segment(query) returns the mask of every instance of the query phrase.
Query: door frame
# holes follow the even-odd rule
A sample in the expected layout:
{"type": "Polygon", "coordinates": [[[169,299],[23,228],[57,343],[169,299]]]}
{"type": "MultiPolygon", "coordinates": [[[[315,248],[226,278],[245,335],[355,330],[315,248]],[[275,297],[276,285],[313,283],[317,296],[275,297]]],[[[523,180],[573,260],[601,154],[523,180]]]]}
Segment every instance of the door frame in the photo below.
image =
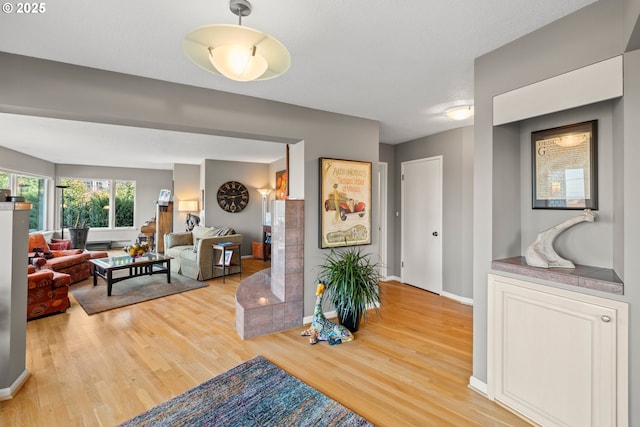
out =
{"type": "MultiPolygon", "coordinates": [[[[440,190],[439,192],[440,218],[438,229],[440,240],[440,252],[441,260],[439,286],[439,292],[435,292],[441,296],[444,291],[444,285],[443,281],[444,275],[444,249],[443,241],[444,235],[443,231],[444,209],[444,175],[443,171],[444,163],[444,155],[437,155],[418,159],[404,161],[400,163],[401,210],[401,246],[400,273],[401,282],[405,284],[404,277],[405,242],[404,236],[406,231],[405,222],[405,191],[403,171],[406,164],[418,163],[435,160],[439,161],[440,166],[439,170],[440,190]]],[[[426,238],[427,236],[422,236],[426,238]]]]}
{"type": "Polygon", "coordinates": [[[387,227],[388,219],[387,215],[388,199],[388,166],[387,162],[378,162],[378,169],[378,229],[379,239],[378,243],[379,247],[378,251],[379,255],[379,271],[383,279],[387,280],[389,270],[388,259],[388,244],[387,227]]]}

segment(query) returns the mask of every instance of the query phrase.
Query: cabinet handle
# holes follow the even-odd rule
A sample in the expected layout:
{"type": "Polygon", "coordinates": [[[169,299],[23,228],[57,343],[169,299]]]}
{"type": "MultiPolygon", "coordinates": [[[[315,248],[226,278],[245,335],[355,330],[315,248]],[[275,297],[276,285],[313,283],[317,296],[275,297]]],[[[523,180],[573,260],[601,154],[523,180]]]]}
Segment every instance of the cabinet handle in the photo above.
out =
{"type": "Polygon", "coordinates": [[[602,315],[601,318],[602,321],[606,323],[608,323],[612,320],[610,316],[604,315],[602,315]]]}

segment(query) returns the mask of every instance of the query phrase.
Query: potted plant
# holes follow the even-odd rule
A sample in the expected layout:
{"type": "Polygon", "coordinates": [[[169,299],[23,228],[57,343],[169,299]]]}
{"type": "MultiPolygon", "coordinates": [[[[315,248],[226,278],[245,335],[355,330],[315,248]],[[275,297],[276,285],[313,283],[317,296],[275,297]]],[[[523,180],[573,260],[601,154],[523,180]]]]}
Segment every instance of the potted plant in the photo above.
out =
{"type": "Polygon", "coordinates": [[[347,249],[337,250],[333,249],[326,257],[324,262],[319,268],[318,280],[326,286],[328,299],[334,304],[341,324],[353,332],[358,330],[361,319],[366,321],[367,313],[367,308],[373,307],[378,313],[378,308],[381,304],[379,282],[380,276],[377,263],[371,262],[369,255],[362,252],[361,248],[352,247],[347,249]]]}
{"type": "Polygon", "coordinates": [[[87,226],[85,221],[80,221],[80,214],[79,212],[76,220],[74,228],[69,227],[69,232],[71,241],[71,245],[73,249],[85,249],[86,244],[88,237],[89,227],[87,226]]]}

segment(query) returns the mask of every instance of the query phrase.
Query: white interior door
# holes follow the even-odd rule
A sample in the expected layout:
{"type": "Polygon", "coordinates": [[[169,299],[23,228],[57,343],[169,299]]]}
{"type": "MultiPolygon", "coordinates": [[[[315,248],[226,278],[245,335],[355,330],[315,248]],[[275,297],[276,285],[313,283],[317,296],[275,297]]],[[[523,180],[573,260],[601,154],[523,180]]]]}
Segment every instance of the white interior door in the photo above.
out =
{"type": "Polygon", "coordinates": [[[401,251],[401,278],[404,282],[438,294],[442,293],[442,156],[405,162],[401,166],[401,198],[402,202],[401,215],[402,238],[401,251]]]}

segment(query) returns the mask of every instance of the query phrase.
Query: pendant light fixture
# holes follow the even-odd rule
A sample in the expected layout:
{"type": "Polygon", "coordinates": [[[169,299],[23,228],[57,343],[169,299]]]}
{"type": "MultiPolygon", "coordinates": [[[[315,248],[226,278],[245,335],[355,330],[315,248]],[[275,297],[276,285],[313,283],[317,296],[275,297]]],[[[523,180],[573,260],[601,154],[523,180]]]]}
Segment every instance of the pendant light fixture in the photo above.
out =
{"type": "Polygon", "coordinates": [[[197,65],[207,71],[221,75],[235,81],[242,81],[265,80],[277,77],[286,72],[290,66],[290,54],[284,45],[274,38],[260,31],[242,25],[242,17],[250,15],[252,8],[248,0],[230,0],[229,8],[239,19],[238,25],[230,25],[220,24],[201,27],[189,33],[183,41],[183,49],[186,55],[197,65]]]}

